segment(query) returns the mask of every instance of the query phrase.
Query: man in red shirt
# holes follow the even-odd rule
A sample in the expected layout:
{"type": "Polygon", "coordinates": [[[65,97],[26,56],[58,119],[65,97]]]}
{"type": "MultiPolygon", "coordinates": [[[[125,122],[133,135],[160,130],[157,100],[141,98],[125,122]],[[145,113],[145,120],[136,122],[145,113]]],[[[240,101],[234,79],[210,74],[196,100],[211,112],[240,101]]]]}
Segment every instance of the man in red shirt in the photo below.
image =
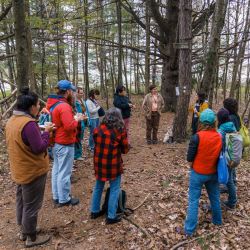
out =
{"type": "Polygon", "coordinates": [[[76,205],[79,203],[79,199],[71,197],[70,189],[71,185],[70,178],[71,176],[74,158],[74,144],[76,140],[76,135],[77,131],[78,121],[83,119],[83,117],[78,117],[74,120],[74,114],[72,106],[73,100],[73,92],[77,89],[67,80],[62,80],[58,82],[56,89],[57,89],[57,95],[49,95],[47,103],[47,108],[51,113],[52,121],[55,125],[56,129],[55,134],[55,144],[53,148],[53,152],[54,160],[52,171],[52,190],[54,203],[58,205],[59,207],[67,205],[76,205]]]}

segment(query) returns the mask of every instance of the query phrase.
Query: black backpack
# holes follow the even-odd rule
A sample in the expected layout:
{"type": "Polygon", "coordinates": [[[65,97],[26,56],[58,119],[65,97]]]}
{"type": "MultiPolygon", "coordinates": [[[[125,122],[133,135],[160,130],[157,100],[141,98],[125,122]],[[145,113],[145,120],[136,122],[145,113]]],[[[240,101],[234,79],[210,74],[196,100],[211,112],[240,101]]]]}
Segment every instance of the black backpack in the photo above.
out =
{"type": "MultiPolygon", "coordinates": [[[[125,191],[121,189],[119,195],[118,201],[117,214],[123,214],[128,215],[128,212],[129,210],[131,214],[132,212],[132,210],[126,207],[127,196],[125,191]]],[[[108,204],[110,193],[110,188],[108,188],[106,192],[105,198],[104,202],[102,206],[102,210],[106,212],[107,215],[108,208],[108,204]]]]}

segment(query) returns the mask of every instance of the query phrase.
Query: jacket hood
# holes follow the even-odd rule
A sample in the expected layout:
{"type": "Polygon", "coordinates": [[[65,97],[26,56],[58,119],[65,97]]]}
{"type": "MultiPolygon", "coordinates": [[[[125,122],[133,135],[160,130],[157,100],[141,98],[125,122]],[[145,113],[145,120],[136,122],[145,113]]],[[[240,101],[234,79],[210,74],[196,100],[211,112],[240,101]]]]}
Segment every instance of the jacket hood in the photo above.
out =
{"type": "Polygon", "coordinates": [[[221,124],[219,128],[219,130],[221,130],[226,133],[229,133],[236,132],[236,129],[233,123],[234,122],[227,122],[222,124],[221,124]]]}
{"type": "Polygon", "coordinates": [[[46,107],[48,110],[52,107],[51,106],[60,101],[62,101],[67,103],[67,101],[63,96],[57,95],[49,95],[47,101],[46,107]]]}

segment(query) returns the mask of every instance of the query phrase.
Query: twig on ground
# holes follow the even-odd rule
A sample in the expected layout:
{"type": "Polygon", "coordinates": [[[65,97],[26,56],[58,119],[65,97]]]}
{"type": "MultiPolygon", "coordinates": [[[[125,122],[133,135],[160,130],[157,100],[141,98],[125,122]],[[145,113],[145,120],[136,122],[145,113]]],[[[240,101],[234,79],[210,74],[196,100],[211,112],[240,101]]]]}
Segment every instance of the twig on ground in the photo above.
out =
{"type": "Polygon", "coordinates": [[[145,198],[139,205],[132,209],[134,211],[141,207],[146,201],[150,195],[150,193],[148,193],[148,194],[145,198]]]}
{"type": "Polygon", "coordinates": [[[198,239],[206,237],[217,233],[219,231],[217,230],[212,232],[211,232],[205,235],[203,235],[196,237],[191,240],[185,240],[181,242],[180,242],[172,247],[170,250],[174,250],[177,249],[182,246],[186,244],[192,243],[193,242],[197,240],[198,239]]]}

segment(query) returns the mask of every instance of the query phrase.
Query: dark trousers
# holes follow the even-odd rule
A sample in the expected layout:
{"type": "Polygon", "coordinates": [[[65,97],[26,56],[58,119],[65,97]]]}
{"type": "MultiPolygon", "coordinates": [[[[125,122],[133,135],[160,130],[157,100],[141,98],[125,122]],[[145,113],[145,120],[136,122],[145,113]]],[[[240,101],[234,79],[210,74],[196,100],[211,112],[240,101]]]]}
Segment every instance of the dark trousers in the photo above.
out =
{"type": "Polygon", "coordinates": [[[36,234],[37,220],[38,216],[38,212],[40,209],[42,205],[43,200],[46,181],[47,174],[46,174],[39,177],[30,183],[28,184],[18,185],[17,187],[16,198],[16,208],[17,224],[22,226],[22,233],[27,235],[31,235],[32,236],[36,234]]]}
{"type": "Polygon", "coordinates": [[[156,111],[157,112],[152,112],[150,120],[149,118],[146,118],[146,135],[147,141],[151,141],[152,139],[151,140],[152,136],[151,138],[152,132],[153,132],[153,141],[157,141],[157,134],[159,126],[160,116],[160,114],[156,111]]]}

